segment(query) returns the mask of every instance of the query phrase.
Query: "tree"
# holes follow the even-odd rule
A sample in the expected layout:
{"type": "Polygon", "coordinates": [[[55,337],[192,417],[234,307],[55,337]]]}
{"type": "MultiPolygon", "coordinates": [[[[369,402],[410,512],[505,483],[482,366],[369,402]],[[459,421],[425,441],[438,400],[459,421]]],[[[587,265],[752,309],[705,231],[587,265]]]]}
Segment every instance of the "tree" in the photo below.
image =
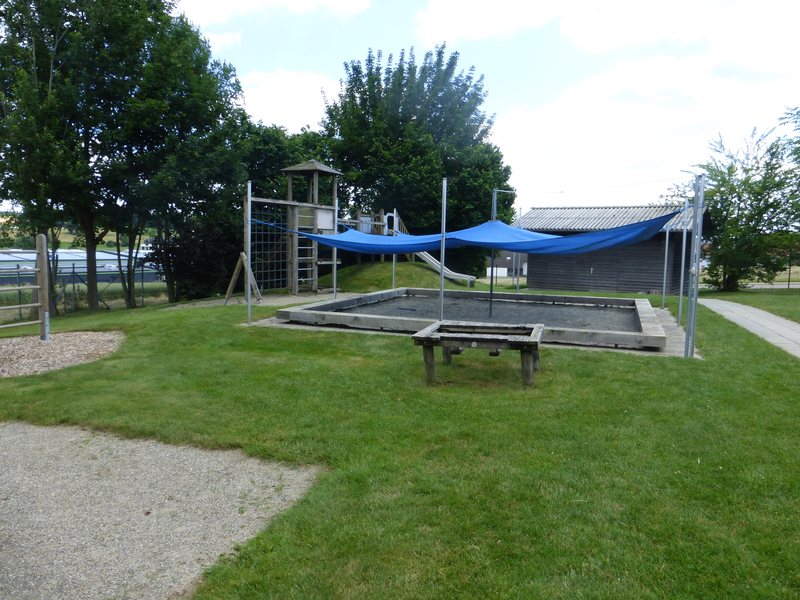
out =
{"type": "Polygon", "coordinates": [[[700,165],[708,175],[708,186],[705,195],[712,226],[705,234],[709,264],[705,281],[721,291],[737,291],[743,280],[771,281],[777,273],[785,268],[787,251],[793,242],[792,233],[797,231],[800,214],[800,196],[798,192],[798,168],[789,159],[791,148],[783,138],[768,140],[771,132],[758,136],[755,130],[746,141],[743,150],[733,151],[726,148],[721,138],[710,144],[713,154],[708,163],[700,165]]]}
{"type": "MultiPolygon", "coordinates": [[[[172,19],[154,45],[140,83],[141,94],[132,96],[124,130],[120,134],[119,149],[111,182],[116,183],[113,222],[118,235],[122,233],[128,240],[127,265],[120,269],[128,306],[136,306],[133,280],[137,246],[147,225],[157,223],[160,236],[170,237],[173,245],[190,243],[189,237],[180,234],[196,227],[197,221],[214,215],[227,235],[235,237],[241,228],[230,223],[230,212],[222,209],[236,204],[243,192],[245,173],[241,163],[241,131],[248,118],[237,103],[241,90],[234,71],[229,65],[212,60],[209,46],[184,18],[172,19]]],[[[176,291],[174,274],[165,268],[168,290],[176,291]]],[[[191,243],[212,244],[211,236],[193,238],[191,243]]],[[[179,299],[180,295],[169,295],[172,301],[179,299]]],[[[196,275],[208,278],[208,273],[196,275]]]]}
{"type": "MultiPolygon", "coordinates": [[[[252,192],[255,197],[281,199],[286,198],[286,175],[281,173],[280,169],[313,159],[329,164],[330,160],[327,145],[327,138],[319,132],[312,131],[304,127],[299,134],[288,134],[285,128],[276,125],[266,126],[260,122],[256,124],[247,122],[242,125],[241,134],[241,142],[244,149],[242,160],[247,171],[247,179],[252,182],[252,192]]],[[[327,190],[324,185],[320,192],[320,198],[324,200],[327,190]]],[[[301,187],[299,192],[304,193],[301,187]]]]}
{"type": "MultiPolygon", "coordinates": [[[[488,142],[492,121],[480,109],[485,97],[482,75],[476,79],[473,67],[466,73],[458,70],[458,52],[447,56],[443,45],[426,54],[421,65],[417,65],[413,51],[408,56],[402,51],[396,66],[391,55],[385,70],[382,65],[382,53],[369,51],[365,62],[353,61],[344,65],[346,76],[339,96],[328,104],[323,127],[328,137],[334,166],[344,173],[341,203],[349,203],[351,210],[391,211],[396,208],[411,232],[421,234],[440,231],[442,178],[448,177],[448,229],[453,230],[473,226],[490,219],[492,188],[507,189],[510,168],[504,165],[500,150],[488,142]]],[[[453,267],[476,273],[485,263],[485,249],[467,248],[453,252],[453,267]]],[[[502,194],[498,198],[498,218],[508,223],[513,215],[513,196],[502,194]]]]}
{"type": "Polygon", "coordinates": [[[0,138],[4,196],[20,204],[33,222],[47,224],[55,220],[71,220],[79,224],[86,246],[90,308],[97,308],[96,247],[112,227],[132,241],[150,219],[158,217],[165,223],[174,215],[218,192],[221,185],[241,178],[241,171],[230,167],[236,160],[212,161],[229,155],[231,150],[221,133],[234,111],[239,88],[232,68],[210,60],[208,45],[185,19],[170,17],[173,4],[167,0],[1,0],[0,11],[5,26],[0,41],[0,100],[3,110],[0,138]]]}

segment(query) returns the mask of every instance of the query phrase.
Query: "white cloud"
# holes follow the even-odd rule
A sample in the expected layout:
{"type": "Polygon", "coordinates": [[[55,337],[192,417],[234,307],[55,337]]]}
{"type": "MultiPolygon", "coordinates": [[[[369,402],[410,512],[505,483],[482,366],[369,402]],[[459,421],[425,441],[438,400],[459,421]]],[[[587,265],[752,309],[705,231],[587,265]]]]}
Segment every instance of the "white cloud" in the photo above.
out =
{"type": "Polygon", "coordinates": [[[370,0],[230,0],[221,2],[217,0],[179,0],[176,9],[176,13],[184,13],[191,22],[200,27],[218,23],[225,23],[233,16],[273,8],[283,8],[295,13],[301,13],[326,9],[337,16],[344,17],[360,13],[367,9],[370,5],[370,0]]]}
{"type": "Polygon", "coordinates": [[[234,33],[230,32],[228,33],[220,34],[208,33],[203,36],[207,38],[211,46],[212,54],[217,52],[222,49],[233,45],[240,46],[241,44],[241,33],[239,32],[234,33]]]}
{"type": "Polygon", "coordinates": [[[427,47],[443,41],[474,40],[532,30],[557,19],[562,37],[589,52],[598,53],[624,47],[644,49],[643,58],[620,64],[570,87],[552,104],[533,109],[523,106],[497,116],[493,138],[514,170],[512,182],[522,192],[518,201],[521,205],[629,204],[653,202],[671,186],[663,180],[690,176],[680,172],[708,158],[708,143],[720,133],[734,148],[755,127],[763,131],[775,126],[786,108],[800,103],[800,67],[796,59],[800,52],[800,40],[794,27],[800,20],[800,4],[768,0],[709,0],[699,3],[687,0],[658,3],[635,0],[566,0],[556,3],[546,0],[496,0],[489,11],[475,0],[430,0],[425,10],[416,14],[418,36],[427,47]],[[688,57],[646,55],[647,49],[664,40],[691,45],[688,57]],[[563,189],[567,194],[548,194],[563,189]]]}
{"type": "Polygon", "coordinates": [[[720,133],[734,149],[755,126],[762,132],[774,126],[786,107],[797,100],[797,68],[784,78],[750,81],[746,78],[716,77],[713,72],[718,63],[711,57],[674,57],[655,56],[628,63],[621,63],[604,73],[587,79],[566,90],[555,103],[535,109],[522,106],[497,117],[493,138],[514,170],[512,183],[520,191],[519,206],[645,204],[654,201],[671,186],[665,179],[691,177],[680,172],[708,159],[708,143],[720,133]]]}
{"type": "Polygon", "coordinates": [[[323,75],[313,73],[293,72],[280,69],[276,72],[270,73],[253,71],[244,76],[241,81],[245,95],[246,109],[255,121],[262,121],[267,125],[273,124],[285,127],[291,133],[298,133],[302,127],[309,125],[314,130],[324,115],[325,105],[322,94],[323,89],[329,100],[334,100],[339,91],[340,83],[323,75]]]}
{"type": "Polygon", "coordinates": [[[489,7],[483,0],[430,0],[425,10],[417,13],[414,18],[418,24],[417,34],[424,46],[431,47],[442,42],[456,43],[459,38],[475,40],[487,37],[506,34],[517,30],[540,27],[559,15],[558,1],[494,0],[489,7]]]}
{"type": "Polygon", "coordinates": [[[796,23],[800,20],[800,3],[775,0],[674,0],[660,3],[635,0],[494,0],[489,7],[481,0],[430,0],[425,10],[418,12],[415,17],[418,25],[416,32],[424,46],[429,47],[441,42],[457,43],[459,39],[475,40],[538,28],[553,20],[559,20],[561,35],[589,52],[603,52],[622,47],[647,47],[664,40],[685,43],[707,41],[718,56],[733,54],[745,62],[763,66],[772,60],[782,63],[795,59],[797,53],[786,55],[781,50],[797,49],[796,23]]]}

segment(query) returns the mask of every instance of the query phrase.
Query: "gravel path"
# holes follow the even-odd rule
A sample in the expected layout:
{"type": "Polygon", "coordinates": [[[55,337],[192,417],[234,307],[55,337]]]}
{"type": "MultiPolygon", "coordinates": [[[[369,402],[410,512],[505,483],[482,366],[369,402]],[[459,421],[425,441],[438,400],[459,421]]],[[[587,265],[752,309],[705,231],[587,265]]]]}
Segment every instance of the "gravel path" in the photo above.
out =
{"type": "Polygon", "coordinates": [[[72,427],[40,427],[14,422],[0,422],[0,598],[31,599],[163,599],[179,597],[196,587],[204,569],[264,528],[271,517],[289,507],[313,485],[319,468],[295,469],[258,460],[235,451],[213,451],[167,445],[152,441],[131,441],[72,427]]]}
{"type": "MultiPolygon", "coordinates": [[[[153,441],[127,440],[74,427],[40,427],[14,422],[0,422],[0,599],[170,599],[183,596],[197,585],[205,569],[263,529],[273,516],[288,508],[314,484],[320,467],[291,468],[262,461],[234,451],[212,451],[163,444],[153,441]]],[[[96,360],[117,350],[124,339],[122,332],[72,332],[51,334],[48,343],[35,336],[0,338],[0,377],[32,375],[96,360]]],[[[298,302],[298,298],[272,294],[263,304],[283,305],[298,302]]],[[[224,299],[173,306],[165,310],[222,304],[224,299]]],[[[319,299],[316,294],[300,302],[319,299]]]]}

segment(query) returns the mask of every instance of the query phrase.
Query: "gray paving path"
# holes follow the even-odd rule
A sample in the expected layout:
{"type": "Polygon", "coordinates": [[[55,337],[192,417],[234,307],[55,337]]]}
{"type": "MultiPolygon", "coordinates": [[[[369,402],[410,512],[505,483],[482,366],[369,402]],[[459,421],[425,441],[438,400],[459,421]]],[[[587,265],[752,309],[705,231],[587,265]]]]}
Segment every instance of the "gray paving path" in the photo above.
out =
{"type": "Polygon", "coordinates": [[[697,299],[699,303],[733,322],[763,338],[769,342],[785,350],[800,359],[800,324],[777,316],[765,311],[748,306],[728,301],[712,299],[697,299]]]}

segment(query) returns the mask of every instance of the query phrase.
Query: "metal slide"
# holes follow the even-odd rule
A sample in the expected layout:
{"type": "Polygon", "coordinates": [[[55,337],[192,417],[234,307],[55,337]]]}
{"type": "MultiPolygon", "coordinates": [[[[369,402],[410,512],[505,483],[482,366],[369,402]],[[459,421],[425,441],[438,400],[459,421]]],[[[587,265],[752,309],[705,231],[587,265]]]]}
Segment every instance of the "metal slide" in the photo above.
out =
{"type": "MultiPolygon", "coordinates": [[[[470,275],[458,273],[452,271],[446,267],[444,267],[444,277],[453,280],[466,280],[468,284],[468,287],[474,287],[476,278],[470,275]]],[[[441,272],[441,263],[427,252],[417,252],[416,254],[419,258],[432,267],[438,272],[441,272]]]]}

